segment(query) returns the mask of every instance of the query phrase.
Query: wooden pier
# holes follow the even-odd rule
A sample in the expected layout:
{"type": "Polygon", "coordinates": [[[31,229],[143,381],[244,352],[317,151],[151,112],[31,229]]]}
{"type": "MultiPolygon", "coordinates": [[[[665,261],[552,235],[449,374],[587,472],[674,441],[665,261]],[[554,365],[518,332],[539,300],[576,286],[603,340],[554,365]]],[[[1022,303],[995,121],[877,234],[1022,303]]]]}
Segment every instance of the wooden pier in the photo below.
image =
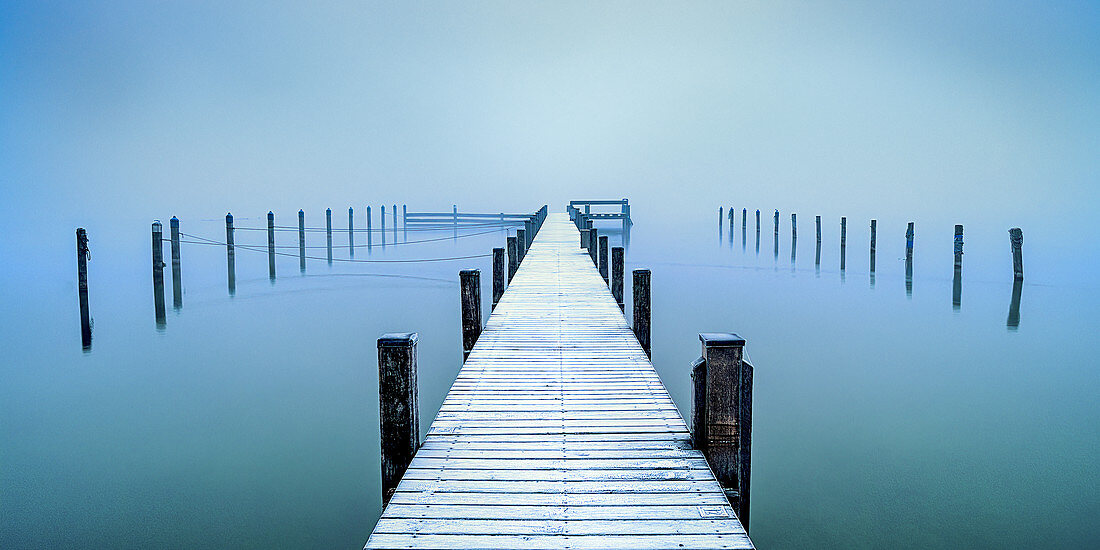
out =
{"type": "Polygon", "coordinates": [[[754,548],[701,452],[693,449],[688,429],[587,251],[580,249],[577,229],[565,214],[551,214],[546,220],[476,342],[420,448],[402,478],[369,539],[365,548],[472,549],[707,549],[754,548]]]}

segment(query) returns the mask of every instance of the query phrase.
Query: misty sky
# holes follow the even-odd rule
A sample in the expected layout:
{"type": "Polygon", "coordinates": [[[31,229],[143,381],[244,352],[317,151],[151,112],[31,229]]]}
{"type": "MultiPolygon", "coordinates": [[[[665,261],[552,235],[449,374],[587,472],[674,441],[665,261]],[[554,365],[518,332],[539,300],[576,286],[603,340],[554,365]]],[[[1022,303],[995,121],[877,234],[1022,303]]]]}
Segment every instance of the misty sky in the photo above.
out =
{"type": "Polygon", "coordinates": [[[234,208],[281,210],[382,202],[438,207],[484,203],[487,210],[531,208],[579,196],[628,197],[643,207],[730,204],[912,215],[934,211],[1006,222],[1056,216],[1081,221],[1100,204],[1097,182],[1100,138],[1100,3],[1094,2],[463,3],[353,2],[327,5],[226,2],[5,2],[0,7],[0,170],[6,223],[48,210],[68,232],[84,218],[124,213],[142,219],[178,212],[215,216],[234,208]]]}

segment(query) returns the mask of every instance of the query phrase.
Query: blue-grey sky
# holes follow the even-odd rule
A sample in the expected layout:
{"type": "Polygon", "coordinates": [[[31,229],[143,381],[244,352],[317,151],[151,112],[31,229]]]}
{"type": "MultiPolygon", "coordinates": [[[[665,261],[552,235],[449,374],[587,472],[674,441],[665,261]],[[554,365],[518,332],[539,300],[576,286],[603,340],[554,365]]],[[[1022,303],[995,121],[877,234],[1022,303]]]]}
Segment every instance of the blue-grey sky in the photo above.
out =
{"type": "Polygon", "coordinates": [[[179,212],[216,215],[233,208],[292,210],[380,202],[445,207],[454,202],[512,209],[583,196],[629,197],[643,207],[727,204],[919,217],[930,212],[1006,224],[1059,215],[1074,220],[1096,211],[1100,131],[1100,2],[724,2],[718,3],[564,2],[299,2],[4,2],[0,8],[0,165],[6,217],[53,209],[65,225],[78,225],[81,218],[127,212],[143,219],[179,212]]]}

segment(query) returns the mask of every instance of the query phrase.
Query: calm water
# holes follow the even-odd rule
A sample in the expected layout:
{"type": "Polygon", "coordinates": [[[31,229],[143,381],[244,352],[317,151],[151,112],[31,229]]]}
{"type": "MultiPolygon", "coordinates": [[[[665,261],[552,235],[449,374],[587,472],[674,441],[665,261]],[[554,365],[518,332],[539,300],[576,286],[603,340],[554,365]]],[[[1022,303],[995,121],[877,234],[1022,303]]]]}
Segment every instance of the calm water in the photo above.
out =
{"type": "MultiPolygon", "coordinates": [[[[760,548],[1094,547],[1100,543],[1097,454],[1100,450],[1096,329],[1100,292],[1083,274],[1094,257],[1077,255],[1053,232],[1025,230],[1025,261],[1029,276],[1021,292],[1018,328],[1007,327],[1012,291],[1006,227],[967,226],[961,305],[952,306],[951,221],[918,219],[913,283],[907,294],[904,273],[904,220],[879,219],[877,274],[873,286],[867,270],[866,222],[849,217],[846,272],[839,272],[838,216],[825,216],[821,267],[815,270],[813,213],[800,214],[796,261],[792,268],[788,212],[783,212],[779,254],[775,257],[770,210],[763,210],[760,252],[756,253],[753,214],[743,249],[739,219],[733,241],[718,237],[716,212],[701,204],[698,215],[672,220],[636,206],[627,266],[653,269],[654,362],[678,405],[688,404],[688,363],[699,354],[698,332],[729,330],[745,336],[755,371],[752,536],[760,548]]],[[[22,241],[4,243],[5,257],[34,258],[3,276],[0,387],[0,547],[356,548],[362,545],[380,512],[375,340],[383,331],[419,331],[421,422],[425,431],[461,365],[457,270],[480,267],[488,309],[490,258],[418,264],[310,263],[303,277],[296,256],[278,258],[276,283],[268,281],[266,254],[238,249],[236,296],[226,292],[224,248],[183,245],[184,304],[173,311],[170,269],[166,270],[168,314],[163,330],[154,325],[149,266],[149,221],[131,220],[107,225],[89,224],[91,309],[95,321],[92,350],[81,351],[77,311],[73,227],[50,228],[36,247],[22,241]]],[[[449,239],[450,232],[409,233],[409,240],[444,239],[425,243],[356,250],[356,259],[396,259],[482,254],[503,243],[504,232],[449,239]]],[[[206,212],[183,218],[183,231],[220,240],[225,235],[221,215],[206,212]]],[[[263,227],[263,212],[237,213],[237,227],[263,227]]],[[[263,244],[264,233],[238,231],[237,244],[263,244]]],[[[336,257],[347,257],[346,232],[334,232],[336,257]]],[[[296,245],[295,233],[279,233],[279,245],[296,245]]],[[[324,245],[324,233],[309,233],[311,247],[324,245]]],[[[336,227],[346,227],[346,212],[333,213],[336,227]]],[[[292,225],[295,212],[285,212],[277,222],[292,225]]],[[[320,213],[309,213],[310,226],[320,225],[320,213]]]]}

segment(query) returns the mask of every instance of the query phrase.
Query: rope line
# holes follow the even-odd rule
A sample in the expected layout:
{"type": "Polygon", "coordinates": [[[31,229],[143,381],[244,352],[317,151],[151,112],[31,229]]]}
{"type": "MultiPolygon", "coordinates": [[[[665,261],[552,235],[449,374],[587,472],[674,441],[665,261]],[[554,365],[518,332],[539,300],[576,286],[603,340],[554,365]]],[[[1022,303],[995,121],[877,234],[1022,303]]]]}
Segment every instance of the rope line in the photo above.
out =
{"type": "MultiPolygon", "coordinates": [[[[437,223],[429,222],[439,227],[386,228],[388,229],[371,228],[369,232],[376,233],[384,232],[415,231],[445,231],[452,230],[455,226],[446,222],[437,223]]],[[[459,224],[458,228],[500,227],[522,225],[522,221],[517,220],[512,222],[494,222],[479,224],[459,224]]],[[[267,231],[268,227],[251,227],[235,226],[234,230],[251,231],[267,231]]],[[[277,225],[272,228],[276,231],[299,231],[298,226],[285,226],[277,225]]],[[[328,232],[328,227],[307,227],[303,230],[309,232],[328,232]]],[[[368,232],[366,228],[353,228],[349,231],[356,233],[364,233],[368,232]]],[[[332,232],[348,232],[349,228],[337,228],[333,227],[332,232]]]]}
{"type": "MultiPolygon", "coordinates": [[[[447,236],[409,241],[393,242],[382,244],[378,243],[366,244],[358,244],[352,245],[352,248],[360,249],[364,248],[383,247],[426,243],[443,241],[489,234],[498,232],[497,228],[490,230],[453,236],[447,236]]],[[[300,245],[276,245],[275,249],[299,249],[300,245]]],[[[329,245],[308,245],[304,247],[307,249],[327,249],[329,245]]],[[[196,235],[181,232],[180,235],[192,238],[203,238],[196,235]]],[[[266,247],[264,244],[254,245],[241,244],[236,246],[257,246],[266,247]]],[[[333,248],[346,248],[348,245],[335,245],[334,243],[333,248]]]]}

